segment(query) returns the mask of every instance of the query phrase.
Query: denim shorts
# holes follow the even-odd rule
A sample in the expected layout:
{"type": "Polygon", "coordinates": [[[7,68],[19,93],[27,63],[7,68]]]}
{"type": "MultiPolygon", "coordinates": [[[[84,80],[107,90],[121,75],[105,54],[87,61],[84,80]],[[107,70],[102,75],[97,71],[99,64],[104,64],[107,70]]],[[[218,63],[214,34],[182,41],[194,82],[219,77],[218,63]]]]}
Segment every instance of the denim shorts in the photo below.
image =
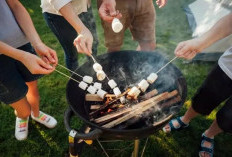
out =
{"type": "MultiPolygon", "coordinates": [[[[43,75],[35,75],[30,72],[22,63],[14,59],[9,57],[2,54],[0,56],[0,101],[6,104],[11,104],[18,101],[26,96],[28,89],[26,82],[30,82],[36,80],[42,76],[43,75]]],[[[28,43],[18,48],[18,49],[23,50],[29,53],[36,54],[30,43],[28,43]]]]}

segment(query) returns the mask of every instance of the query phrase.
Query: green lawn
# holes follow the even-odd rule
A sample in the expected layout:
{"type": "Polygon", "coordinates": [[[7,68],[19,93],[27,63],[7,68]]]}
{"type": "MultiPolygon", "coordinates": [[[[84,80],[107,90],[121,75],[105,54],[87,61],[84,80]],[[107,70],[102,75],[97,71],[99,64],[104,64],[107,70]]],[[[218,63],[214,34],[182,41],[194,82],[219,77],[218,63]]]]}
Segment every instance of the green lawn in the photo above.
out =
{"type": "MultiPolygon", "coordinates": [[[[15,122],[15,117],[12,108],[4,104],[0,104],[0,156],[3,157],[20,156],[24,157],[31,156],[35,157],[40,156],[60,157],[64,155],[68,149],[68,134],[64,128],[63,119],[64,112],[68,105],[65,96],[65,90],[67,79],[54,72],[54,73],[39,80],[39,88],[41,96],[41,110],[51,114],[58,120],[58,124],[56,128],[50,130],[31,121],[29,125],[29,135],[27,140],[21,142],[16,140],[14,136],[15,122]]],[[[164,157],[168,156],[175,157],[184,156],[182,157],[197,156],[198,154],[198,148],[201,134],[211,123],[215,117],[216,111],[214,111],[209,117],[199,117],[193,120],[189,128],[180,132],[176,132],[172,134],[166,135],[160,131],[149,137],[148,144],[145,153],[145,157],[164,157]]],[[[187,20],[183,10],[184,6],[193,1],[194,0],[170,0],[165,8],[159,9],[156,7],[157,18],[156,25],[157,48],[165,54],[170,59],[174,56],[173,52],[178,42],[191,38],[191,32],[188,26],[187,20]]],[[[182,60],[178,60],[173,63],[178,66],[186,77],[188,88],[188,95],[186,103],[180,113],[181,116],[191,103],[190,99],[196,91],[204,79],[214,63],[195,63],[187,64],[182,60]]],[[[57,51],[59,58],[59,63],[64,65],[63,55],[63,51],[56,39],[46,25],[41,12],[39,0],[22,0],[31,15],[37,29],[43,41],[57,51]]],[[[215,156],[231,156],[232,150],[232,137],[227,134],[222,134],[216,137],[215,152],[215,156]]],[[[103,33],[97,13],[95,1],[93,1],[94,12],[97,20],[97,25],[99,40],[100,42],[98,50],[98,54],[106,53],[105,52],[103,33]]],[[[90,157],[100,157],[105,155],[98,151],[99,147],[95,141],[92,147],[86,147],[83,156],[90,157]]],[[[126,31],[123,49],[135,49],[137,45],[131,38],[130,33],[126,31]]],[[[107,147],[120,149],[131,144],[131,141],[130,141],[107,145],[107,147]]],[[[124,152],[121,156],[129,157],[132,150],[132,145],[129,150],[124,152]]],[[[86,59],[83,55],[80,55],[80,62],[84,63],[86,59]]],[[[76,119],[74,126],[80,126],[80,121],[76,119]]],[[[141,140],[141,146],[144,144],[145,140],[141,140]]],[[[110,152],[110,154],[115,154],[115,152],[110,152]]]]}

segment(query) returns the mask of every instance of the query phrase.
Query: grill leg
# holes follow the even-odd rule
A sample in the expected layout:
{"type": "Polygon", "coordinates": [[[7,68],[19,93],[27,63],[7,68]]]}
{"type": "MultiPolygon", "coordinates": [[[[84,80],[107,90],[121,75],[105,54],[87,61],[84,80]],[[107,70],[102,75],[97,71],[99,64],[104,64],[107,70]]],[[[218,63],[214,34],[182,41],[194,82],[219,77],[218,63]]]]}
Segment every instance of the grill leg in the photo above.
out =
{"type": "Polygon", "coordinates": [[[132,154],[132,157],[138,157],[139,150],[139,146],[140,140],[135,140],[134,143],[134,150],[132,154]]]}

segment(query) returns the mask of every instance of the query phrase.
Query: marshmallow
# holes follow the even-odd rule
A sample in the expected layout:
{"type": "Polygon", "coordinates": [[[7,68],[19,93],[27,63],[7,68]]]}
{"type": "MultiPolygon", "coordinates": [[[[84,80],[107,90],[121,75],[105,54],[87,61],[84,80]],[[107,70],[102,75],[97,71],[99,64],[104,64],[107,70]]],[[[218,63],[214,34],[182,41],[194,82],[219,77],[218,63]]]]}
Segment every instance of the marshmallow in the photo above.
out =
{"type": "Polygon", "coordinates": [[[112,79],[108,81],[108,85],[112,88],[110,89],[114,89],[117,85],[116,82],[112,79]]]}
{"type": "Polygon", "coordinates": [[[137,97],[140,93],[141,92],[138,88],[134,86],[128,93],[129,96],[133,97],[137,97]]]}
{"type": "Polygon", "coordinates": [[[93,82],[93,78],[90,76],[84,76],[83,79],[83,81],[89,84],[91,84],[93,82]]]}
{"type": "Polygon", "coordinates": [[[151,84],[155,82],[158,77],[159,76],[155,73],[151,73],[147,78],[147,81],[151,84]]]}
{"type": "Polygon", "coordinates": [[[102,86],[102,84],[97,82],[95,82],[93,86],[97,89],[100,90],[102,86]]]}
{"type": "Polygon", "coordinates": [[[96,72],[98,73],[95,75],[97,75],[97,79],[100,81],[104,80],[106,76],[106,73],[105,75],[104,71],[101,70],[96,72]]]}
{"type": "Polygon", "coordinates": [[[86,89],[88,85],[88,84],[82,81],[79,83],[79,87],[84,90],[86,90],[86,89]]]}
{"type": "Polygon", "coordinates": [[[121,96],[123,97],[120,97],[120,101],[123,105],[126,101],[125,96],[121,96]]]}
{"type": "Polygon", "coordinates": [[[98,63],[94,63],[93,66],[94,71],[97,72],[101,70],[102,70],[102,66],[98,63]]]}
{"type": "Polygon", "coordinates": [[[112,29],[115,33],[119,33],[123,28],[123,26],[119,19],[118,18],[114,18],[112,22],[112,29]]]}
{"type": "Polygon", "coordinates": [[[145,92],[149,86],[149,84],[144,78],[138,85],[138,86],[141,90],[141,91],[145,92]]]}
{"type": "Polygon", "coordinates": [[[97,94],[100,98],[104,99],[104,98],[107,93],[107,92],[101,89],[99,89],[97,93],[97,94]]]}
{"type": "Polygon", "coordinates": [[[120,89],[117,87],[116,86],[113,90],[114,93],[117,98],[121,93],[120,89]]]}
{"type": "Polygon", "coordinates": [[[90,94],[95,94],[97,90],[96,88],[90,85],[87,90],[90,94]]]}

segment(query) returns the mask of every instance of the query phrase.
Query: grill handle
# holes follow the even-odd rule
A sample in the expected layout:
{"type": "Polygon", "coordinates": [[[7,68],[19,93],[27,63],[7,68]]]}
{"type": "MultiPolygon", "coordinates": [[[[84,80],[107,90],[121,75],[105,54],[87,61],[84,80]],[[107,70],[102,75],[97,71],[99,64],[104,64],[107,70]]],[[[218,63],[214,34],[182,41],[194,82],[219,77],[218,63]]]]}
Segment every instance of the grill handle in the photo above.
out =
{"type": "MultiPolygon", "coordinates": [[[[76,132],[75,137],[76,138],[86,140],[93,140],[99,138],[102,133],[102,130],[98,129],[93,129],[95,130],[91,131],[88,133],[87,134],[83,133],[76,132]]],[[[64,122],[66,130],[69,132],[72,130],[74,130],[76,129],[72,129],[70,126],[70,122],[71,118],[74,114],[70,107],[68,107],[64,114],[64,122]]]]}

